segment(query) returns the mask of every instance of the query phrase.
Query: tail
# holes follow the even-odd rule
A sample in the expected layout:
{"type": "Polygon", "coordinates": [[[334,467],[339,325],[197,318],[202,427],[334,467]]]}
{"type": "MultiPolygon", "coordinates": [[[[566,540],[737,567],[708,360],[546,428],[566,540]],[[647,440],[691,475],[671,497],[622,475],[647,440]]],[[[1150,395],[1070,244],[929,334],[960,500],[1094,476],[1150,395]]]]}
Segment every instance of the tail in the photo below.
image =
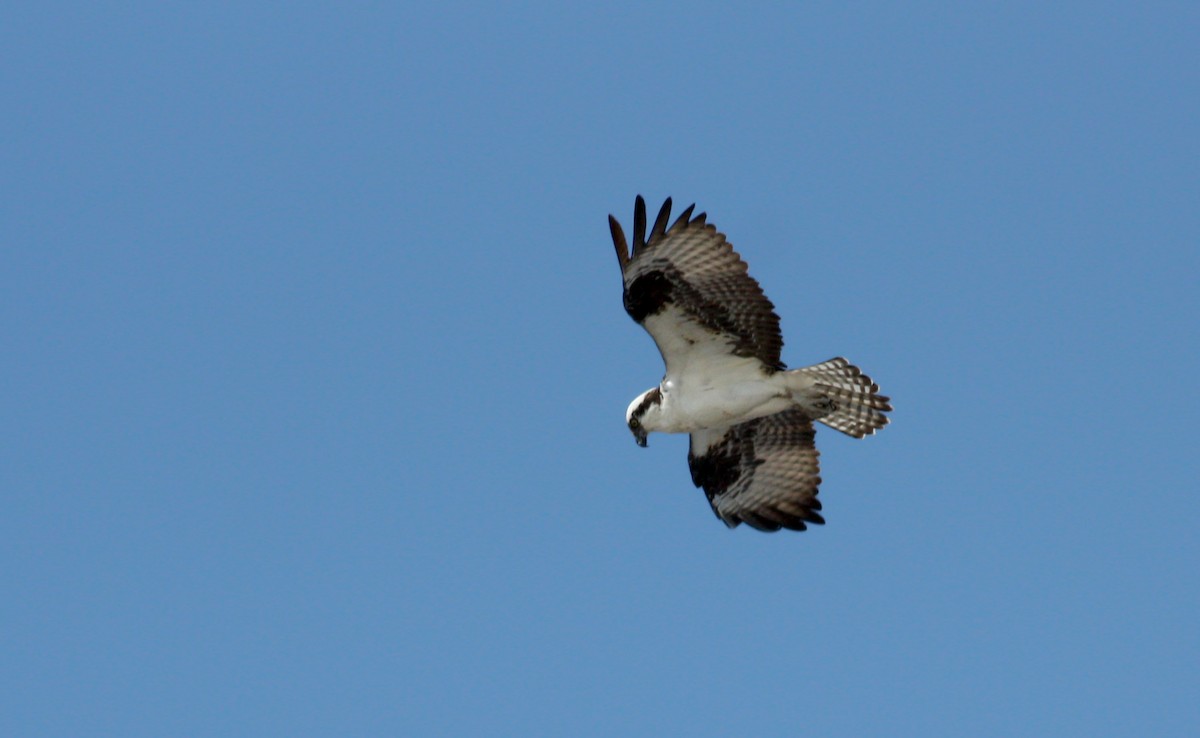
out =
{"type": "Polygon", "coordinates": [[[829,413],[816,418],[820,422],[855,438],[861,438],[874,433],[888,424],[889,418],[883,413],[891,411],[890,398],[879,394],[879,387],[866,374],[843,358],[838,357],[819,364],[790,371],[787,374],[804,378],[805,384],[824,395],[833,406],[829,413]]]}

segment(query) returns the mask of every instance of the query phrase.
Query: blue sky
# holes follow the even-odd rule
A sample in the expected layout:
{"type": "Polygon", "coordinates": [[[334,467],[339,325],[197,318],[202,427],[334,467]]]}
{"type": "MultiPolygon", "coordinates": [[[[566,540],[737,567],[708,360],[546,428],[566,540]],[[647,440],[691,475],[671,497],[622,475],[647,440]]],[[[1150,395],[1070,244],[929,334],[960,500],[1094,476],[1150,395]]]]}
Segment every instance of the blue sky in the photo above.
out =
{"type": "Polygon", "coordinates": [[[306,4],[24,4],[6,9],[0,28],[0,339],[0,486],[0,732],[6,735],[997,735],[1182,736],[1200,733],[1199,503],[1196,447],[1200,241],[1200,15],[1190,3],[779,4],[698,4],[306,4]],[[785,361],[795,366],[848,355],[894,397],[893,425],[863,442],[820,429],[826,526],[799,534],[725,530],[688,479],[685,438],[657,436],[639,450],[622,422],[627,401],[659,380],[663,367],[649,338],[624,315],[606,215],[629,222],[635,194],[704,209],[747,260],[783,319],[785,361]]]}

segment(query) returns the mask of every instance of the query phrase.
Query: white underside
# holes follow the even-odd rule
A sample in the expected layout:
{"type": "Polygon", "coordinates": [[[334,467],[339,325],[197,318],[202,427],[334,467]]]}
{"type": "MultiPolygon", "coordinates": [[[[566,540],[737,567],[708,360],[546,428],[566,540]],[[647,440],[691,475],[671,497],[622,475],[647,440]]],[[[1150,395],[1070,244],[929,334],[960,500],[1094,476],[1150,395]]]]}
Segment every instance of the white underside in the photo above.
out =
{"type": "Polygon", "coordinates": [[[686,373],[675,372],[667,374],[660,386],[663,396],[661,405],[642,419],[646,431],[674,433],[689,433],[700,430],[726,427],[781,412],[794,407],[807,405],[803,390],[812,382],[798,375],[781,372],[766,374],[758,359],[726,356],[721,361],[701,367],[695,365],[686,373]]]}
{"type": "MultiPolygon", "coordinates": [[[[808,408],[820,397],[805,392],[814,384],[812,379],[796,372],[765,372],[761,361],[756,358],[735,355],[729,337],[714,333],[672,306],[659,313],[648,317],[644,325],[655,339],[666,364],[666,374],[660,386],[663,396],[661,404],[648,410],[640,421],[647,432],[688,433],[699,430],[725,427],[774,414],[798,406],[808,408]]],[[[639,403],[636,399],[630,406],[630,412],[639,403]]],[[[820,415],[813,407],[813,417],[820,415]]]]}
{"type": "Polygon", "coordinates": [[[730,426],[783,411],[794,405],[789,395],[780,391],[773,382],[763,381],[741,382],[729,385],[684,389],[668,381],[663,384],[664,393],[661,414],[645,425],[647,430],[674,433],[689,433],[698,430],[730,426]]]}

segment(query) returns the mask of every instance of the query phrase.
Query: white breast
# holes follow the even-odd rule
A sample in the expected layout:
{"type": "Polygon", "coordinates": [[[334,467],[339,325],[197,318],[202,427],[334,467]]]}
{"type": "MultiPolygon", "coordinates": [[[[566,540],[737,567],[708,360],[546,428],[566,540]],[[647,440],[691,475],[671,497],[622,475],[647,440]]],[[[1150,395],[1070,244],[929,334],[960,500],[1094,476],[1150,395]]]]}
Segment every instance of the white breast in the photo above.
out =
{"type": "Polygon", "coordinates": [[[694,373],[683,376],[669,374],[663,381],[662,430],[666,432],[690,432],[701,429],[723,427],[782,411],[791,405],[790,395],[782,383],[773,376],[763,375],[757,360],[738,358],[738,362],[725,368],[733,368],[737,371],[694,373]]]}

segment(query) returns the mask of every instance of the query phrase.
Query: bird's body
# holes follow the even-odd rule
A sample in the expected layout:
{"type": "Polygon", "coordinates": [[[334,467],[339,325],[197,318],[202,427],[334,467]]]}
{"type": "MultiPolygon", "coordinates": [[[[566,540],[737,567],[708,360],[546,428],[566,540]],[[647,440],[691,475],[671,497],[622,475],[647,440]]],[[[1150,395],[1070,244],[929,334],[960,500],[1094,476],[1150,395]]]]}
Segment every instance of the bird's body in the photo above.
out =
{"type": "MultiPolygon", "coordinates": [[[[669,372],[658,387],[662,398],[655,411],[642,419],[645,430],[672,433],[687,433],[745,422],[787,410],[798,405],[807,406],[813,417],[825,414],[818,405],[819,399],[808,396],[804,391],[813,385],[803,375],[779,372],[771,374],[764,372],[758,360],[736,357],[735,361],[700,367],[695,371],[669,372]]],[[[644,393],[632,403],[637,404],[645,397],[644,393]]]]}
{"type": "Polygon", "coordinates": [[[806,523],[822,523],[816,489],[820,482],[812,421],[819,421],[855,437],[867,436],[887,423],[888,398],[877,394],[879,388],[848,361],[840,358],[789,372],[779,357],[782,344],[778,315],[725,237],[689,208],[667,229],[671,200],[664,202],[647,241],[645,204],[640,195],[636,201],[632,252],[619,223],[610,215],[610,226],[623,276],[625,310],[653,336],[667,367],[662,383],[634,398],[625,419],[639,444],[645,446],[648,432],[690,433],[689,465],[695,485],[703,487],[717,516],[732,528],[742,521],[762,530],[804,529],[806,523]]]}

